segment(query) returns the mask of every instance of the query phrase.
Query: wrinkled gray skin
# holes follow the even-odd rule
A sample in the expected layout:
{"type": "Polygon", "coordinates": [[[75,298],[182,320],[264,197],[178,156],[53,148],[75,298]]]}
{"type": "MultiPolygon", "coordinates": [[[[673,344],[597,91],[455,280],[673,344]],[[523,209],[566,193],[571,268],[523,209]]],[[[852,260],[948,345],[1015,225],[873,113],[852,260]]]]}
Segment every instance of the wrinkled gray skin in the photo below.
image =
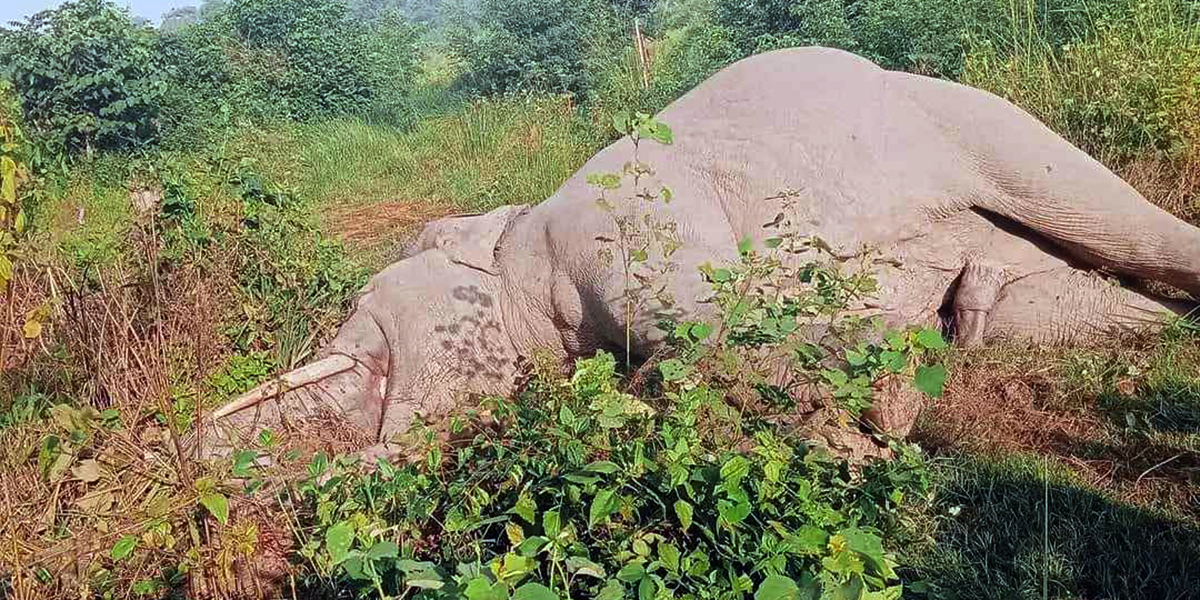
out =
{"type": "MultiPolygon", "coordinates": [[[[847,52],[804,47],[758,55],[725,68],[658,115],[677,135],[672,147],[643,142],[640,157],[676,195],[670,204],[655,203],[657,218],[676,222],[682,247],[671,259],[679,266],[668,284],[678,304],[668,312],[680,318],[700,318],[710,309],[696,301],[710,291],[696,267],[736,258],[736,241],[749,236],[758,243],[778,233],[762,227],[782,211],[780,191],[801,191],[789,217],[803,235],[817,234],[843,256],[875,248],[894,264],[879,266],[876,310],[891,324],[939,325],[939,308],[952,323],[961,346],[1008,338],[1044,343],[1082,341],[1122,328],[1151,325],[1186,308],[1114,285],[1088,272],[1095,267],[1200,293],[1200,231],[1150,204],[1125,182],[1020,109],[994,95],[949,82],[884,70],[847,52]]],[[[341,414],[378,443],[406,430],[418,416],[437,417],[461,402],[461,394],[505,394],[513,391],[517,357],[542,348],[565,358],[625,347],[621,268],[600,260],[598,236],[613,236],[612,218],[596,207],[597,190],[584,181],[589,172],[619,172],[632,155],[632,142],[625,138],[599,153],[550,198],[534,206],[506,207],[481,215],[442,219],[427,225],[410,255],[377,275],[363,291],[355,311],[321,356],[351,357],[356,367],[217,420],[244,431],[270,424],[271,417],[306,418],[320,407],[341,414]]],[[[632,342],[634,356],[649,356],[662,339],[656,325],[663,308],[650,305],[636,316],[632,342]]],[[[389,452],[382,444],[365,453],[368,458],[389,452]]],[[[628,187],[608,196],[623,199],[633,191],[628,187]]]]}

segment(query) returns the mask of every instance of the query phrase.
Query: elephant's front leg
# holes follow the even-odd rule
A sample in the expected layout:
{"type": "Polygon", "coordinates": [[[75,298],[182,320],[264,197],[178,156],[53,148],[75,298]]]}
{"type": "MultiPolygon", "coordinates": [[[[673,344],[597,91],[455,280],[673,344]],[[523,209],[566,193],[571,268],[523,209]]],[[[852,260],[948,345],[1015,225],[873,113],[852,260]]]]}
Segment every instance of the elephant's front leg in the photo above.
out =
{"type": "Polygon", "coordinates": [[[1027,275],[1004,285],[987,317],[980,339],[1022,339],[1042,344],[1086,343],[1109,339],[1116,334],[1143,330],[1164,325],[1170,317],[1190,314],[1196,307],[1195,303],[1158,298],[1122,287],[1093,273],[1069,267],[1061,267],[1027,275]]]}
{"type": "Polygon", "coordinates": [[[1003,268],[980,261],[971,261],[965,266],[959,279],[953,302],[953,320],[954,340],[959,347],[973,347],[982,343],[987,329],[989,318],[1009,277],[1003,268]]]}

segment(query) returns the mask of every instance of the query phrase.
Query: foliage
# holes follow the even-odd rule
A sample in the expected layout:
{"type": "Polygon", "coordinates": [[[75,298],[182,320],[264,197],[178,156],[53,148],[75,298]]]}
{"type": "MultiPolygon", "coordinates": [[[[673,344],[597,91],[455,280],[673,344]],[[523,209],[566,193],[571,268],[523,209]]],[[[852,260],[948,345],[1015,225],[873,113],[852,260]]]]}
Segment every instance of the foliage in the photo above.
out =
{"type": "MultiPolygon", "coordinates": [[[[0,79],[0,295],[7,294],[14,271],[14,265],[19,256],[18,240],[25,232],[27,225],[27,216],[24,209],[25,185],[30,176],[23,159],[25,141],[17,120],[18,111],[14,106],[11,88],[0,79]]],[[[0,339],[0,345],[7,341],[0,339]]]]}
{"type": "Polygon", "coordinates": [[[362,267],[347,260],[342,246],[319,233],[305,217],[292,191],[280,188],[258,172],[252,159],[243,159],[232,179],[242,198],[242,222],[246,243],[235,270],[243,301],[241,317],[226,331],[241,351],[270,348],[275,350],[277,364],[290,368],[316,350],[317,334],[343,317],[351,295],[365,283],[366,273],[362,267]]]}
{"type": "Polygon", "coordinates": [[[368,58],[361,31],[348,19],[346,6],[340,1],[314,3],[301,0],[230,0],[222,16],[230,37],[237,42],[244,54],[230,61],[231,75],[240,85],[247,86],[257,109],[289,118],[304,119],[319,115],[346,114],[361,110],[369,103],[372,93],[369,83],[368,58]]]}
{"type": "Polygon", "coordinates": [[[455,40],[455,50],[469,61],[469,72],[463,84],[470,90],[484,94],[500,94],[519,91],[568,92],[581,93],[585,90],[584,58],[589,44],[604,37],[607,32],[599,29],[604,22],[602,17],[607,9],[602,2],[590,0],[482,0],[481,26],[472,36],[455,40]]]}
{"type": "Polygon", "coordinates": [[[589,173],[586,180],[600,191],[595,204],[611,217],[615,230],[612,237],[596,237],[602,246],[598,253],[600,260],[610,266],[617,259],[623,275],[623,290],[626,361],[627,369],[631,366],[633,316],[642,312],[647,301],[652,299],[665,309],[673,308],[674,300],[667,291],[664,279],[672,269],[671,257],[680,245],[676,232],[676,223],[654,219],[652,208],[645,207],[659,201],[669,203],[673,196],[672,190],[665,186],[654,189],[642,186],[643,180],[652,180],[655,174],[651,166],[639,160],[640,141],[647,139],[666,145],[673,144],[673,133],[670,127],[647,114],[620,112],[614,118],[614,126],[619,133],[630,138],[633,144],[633,158],[624,167],[622,173],[589,173]],[[612,199],[607,193],[621,189],[626,176],[632,179],[631,197],[612,199]],[[652,254],[662,258],[658,265],[649,265],[652,254]]]}
{"type": "Polygon", "coordinates": [[[964,75],[964,81],[1012,99],[1093,155],[1121,163],[1148,152],[1161,152],[1174,159],[1195,158],[1200,118],[1200,21],[1184,2],[1173,0],[1152,0],[1106,16],[1095,23],[1096,35],[1065,45],[1055,46],[1050,33],[1040,33],[1012,55],[1002,54],[995,45],[982,40],[973,44],[964,75]]]}
{"type": "Polygon", "coordinates": [[[107,0],[75,0],[30,17],[13,30],[4,30],[0,45],[0,70],[15,86],[20,97],[26,123],[35,135],[47,141],[74,149],[128,148],[154,140],[158,135],[157,121],[167,84],[164,69],[155,52],[155,36],[151,30],[133,25],[126,13],[107,0]]]}
{"type": "Polygon", "coordinates": [[[714,13],[716,23],[726,28],[744,55],[783,47],[818,44],[851,50],[892,69],[910,70],[943,77],[958,77],[963,68],[969,38],[989,40],[1003,57],[1020,49],[1035,30],[1055,49],[1091,34],[1099,19],[1128,5],[1125,1],[1094,3],[1087,0],[1038,0],[1027,3],[1006,2],[998,3],[985,0],[865,0],[861,2],[842,0],[717,0],[714,13]]]}
{"type": "Polygon", "coordinates": [[[920,458],[897,445],[906,458],[900,462],[873,465],[857,478],[841,462],[799,440],[741,420],[737,410],[724,402],[724,392],[702,378],[666,384],[666,396],[647,402],[623,392],[617,384],[614,357],[603,352],[579,362],[569,380],[541,372],[518,402],[495,400],[490,413],[508,425],[503,438],[482,434],[446,456],[432,450],[425,461],[400,468],[381,463],[376,474],[359,475],[318,455],[301,490],[315,504],[316,528],[301,552],[321,566],[382,595],[405,592],[421,597],[636,597],[732,598],[755,592],[756,597],[795,597],[799,593],[874,598],[899,597],[894,565],[884,546],[891,515],[908,494],[924,494],[920,458]],[[741,434],[747,451],[734,450],[741,434]]]}

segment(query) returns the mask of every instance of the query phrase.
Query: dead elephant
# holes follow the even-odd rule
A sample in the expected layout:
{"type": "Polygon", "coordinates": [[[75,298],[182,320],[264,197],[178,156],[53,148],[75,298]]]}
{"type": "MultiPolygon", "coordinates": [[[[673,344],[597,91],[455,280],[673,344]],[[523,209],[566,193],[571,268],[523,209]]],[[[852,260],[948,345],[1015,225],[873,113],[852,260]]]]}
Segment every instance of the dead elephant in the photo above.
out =
{"type": "MultiPolygon", "coordinates": [[[[702,263],[736,259],[739,239],[761,243],[773,234],[762,226],[784,211],[789,221],[849,256],[872,247],[893,265],[878,272],[877,310],[890,324],[938,325],[940,313],[951,318],[957,343],[969,345],[1000,338],[1062,343],[1102,335],[1117,327],[1142,327],[1189,307],[1108,283],[1090,273],[1097,269],[1200,293],[1200,230],[1152,205],[1121,179],[1022,110],[992,94],[946,81],[886,70],[844,51],[811,47],[777,51],[747,58],[720,71],[658,115],[677,132],[673,146],[643,145],[640,159],[657,167],[656,179],[674,189],[674,202],[654,204],[655,218],[675,222],[681,247],[671,259],[679,265],[667,285],[683,318],[703,316],[707,308],[698,302],[709,288],[697,269],[702,263]],[[779,193],[784,188],[795,192],[787,203],[779,193]]],[[[300,420],[321,410],[337,412],[381,445],[421,415],[443,415],[461,393],[512,393],[518,357],[539,348],[565,359],[626,346],[621,267],[598,259],[598,238],[611,234],[612,220],[595,206],[596,190],[585,180],[589,172],[619,172],[630,157],[631,143],[623,139],[600,152],[550,198],[531,206],[505,206],[485,214],[444,219],[428,224],[411,255],[380,272],[362,292],[354,312],[316,361],[259,388],[214,414],[218,422],[246,432],[283,414],[300,420]]],[[[654,306],[635,314],[628,347],[635,356],[648,356],[663,342],[654,306]]]]}

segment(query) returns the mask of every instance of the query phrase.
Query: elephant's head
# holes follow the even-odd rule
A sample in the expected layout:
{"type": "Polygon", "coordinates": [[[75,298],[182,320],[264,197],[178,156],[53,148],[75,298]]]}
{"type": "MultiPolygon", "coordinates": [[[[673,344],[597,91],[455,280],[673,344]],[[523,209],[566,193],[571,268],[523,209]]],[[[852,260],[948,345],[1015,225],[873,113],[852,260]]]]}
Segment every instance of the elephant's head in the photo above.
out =
{"type": "Polygon", "coordinates": [[[515,374],[516,354],[500,307],[506,302],[494,251],[509,224],[524,208],[507,206],[484,214],[450,217],[430,223],[412,246],[412,253],[375,276],[360,293],[352,313],[312,363],[267,382],[214,412],[206,426],[202,456],[227,455],[241,439],[267,427],[275,428],[338,419],[370,442],[380,442],[408,428],[416,419],[452,410],[461,394],[509,394],[515,374]]]}

